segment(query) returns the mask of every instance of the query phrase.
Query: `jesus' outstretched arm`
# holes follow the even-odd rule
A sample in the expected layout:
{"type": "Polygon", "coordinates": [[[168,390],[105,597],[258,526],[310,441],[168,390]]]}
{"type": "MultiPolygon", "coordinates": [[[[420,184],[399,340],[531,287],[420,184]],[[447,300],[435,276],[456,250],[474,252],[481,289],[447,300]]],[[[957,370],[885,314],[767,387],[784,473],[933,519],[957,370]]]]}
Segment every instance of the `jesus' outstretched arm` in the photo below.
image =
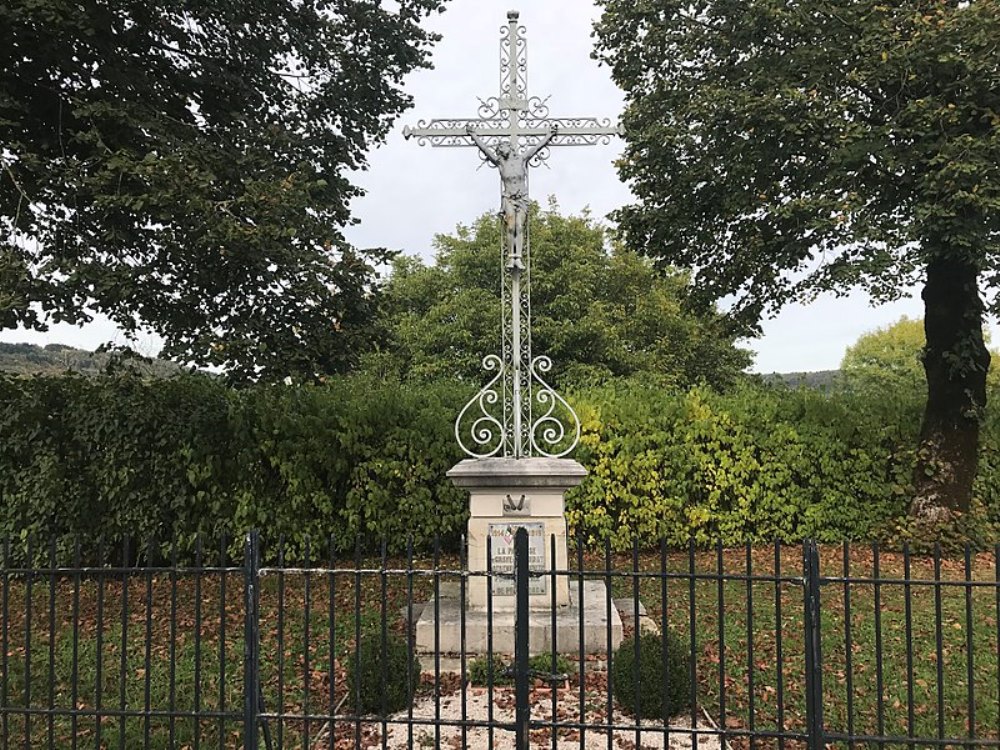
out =
{"type": "Polygon", "coordinates": [[[466,127],[466,132],[472,139],[490,163],[494,165],[498,165],[498,159],[496,154],[491,150],[487,144],[475,131],[471,124],[466,127]]]}
{"type": "Polygon", "coordinates": [[[524,161],[526,164],[540,151],[547,146],[558,133],[558,126],[553,125],[546,136],[534,146],[525,153],[524,157],[524,161]]]}

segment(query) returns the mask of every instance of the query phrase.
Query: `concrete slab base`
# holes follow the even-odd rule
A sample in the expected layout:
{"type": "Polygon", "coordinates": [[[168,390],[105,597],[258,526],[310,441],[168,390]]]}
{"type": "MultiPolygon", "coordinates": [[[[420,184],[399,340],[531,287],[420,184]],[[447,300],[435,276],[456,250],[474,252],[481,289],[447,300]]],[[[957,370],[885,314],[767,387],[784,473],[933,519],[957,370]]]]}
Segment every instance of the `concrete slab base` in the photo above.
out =
{"type": "MultiPolygon", "coordinates": [[[[600,581],[584,581],[583,610],[579,607],[577,585],[570,586],[570,602],[568,606],[556,608],[554,618],[552,610],[532,610],[529,615],[529,649],[532,654],[551,652],[554,638],[557,651],[561,653],[578,653],[580,649],[580,629],[582,624],[584,654],[607,653],[609,643],[608,596],[605,584],[600,581]]],[[[462,611],[458,597],[442,590],[437,608],[433,600],[424,605],[416,625],[415,641],[417,652],[454,654],[462,652],[462,611]]],[[[467,607],[465,613],[465,654],[484,654],[488,652],[491,624],[485,610],[467,607]]],[[[497,654],[514,654],[514,611],[506,610],[492,612],[492,651],[497,654]]],[[[612,653],[623,639],[622,621],[617,608],[610,603],[610,645],[612,653]]]]}

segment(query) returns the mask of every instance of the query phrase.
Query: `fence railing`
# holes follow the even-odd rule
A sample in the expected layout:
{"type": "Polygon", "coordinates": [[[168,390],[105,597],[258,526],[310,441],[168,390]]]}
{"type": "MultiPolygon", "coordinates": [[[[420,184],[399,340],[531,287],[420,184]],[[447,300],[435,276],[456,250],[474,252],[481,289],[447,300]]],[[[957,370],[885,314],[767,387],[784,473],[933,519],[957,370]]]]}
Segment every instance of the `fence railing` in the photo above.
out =
{"type": "MultiPolygon", "coordinates": [[[[346,556],[334,539],[315,549],[263,545],[253,533],[243,543],[193,544],[191,558],[181,561],[176,548],[123,546],[112,565],[101,559],[82,561],[78,545],[54,542],[14,553],[8,541],[0,559],[0,750],[44,748],[201,748],[306,749],[445,747],[634,747],[842,748],[1000,747],[1000,565],[997,551],[924,556],[861,545],[667,549],[638,547],[624,554],[577,539],[565,570],[530,571],[525,559],[515,567],[514,590],[540,575],[553,597],[559,580],[566,580],[576,603],[602,589],[598,634],[564,628],[553,610],[521,607],[503,617],[492,593],[501,573],[470,571],[462,555],[434,550],[370,554],[362,544],[346,556]],[[516,628],[517,655],[475,653],[466,638],[469,586],[486,577],[488,610],[495,628],[516,628]],[[615,684],[613,620],[621,619],[632,662],[644,659],[634,632],[673,646],[660,651],[663,664],[631,672],[634,685],[615,684]],[[639,718],[625,710],[622,698],[669,692],[682,682],[684,701],[674,715],[639,718]],[[416,653],[413,635],[422,616],[433,623],[435,640],[449,626],[461,632],[458,651],[416,653]],[[356,675],[374,653],[374,699],[356,675]],[[526,637],[540,628],[556,634],[539,655],[526,637]],[[392,695],[414,682],[413,700],[390,710],[392,695]],[[394,643],[405,644],[401,663],[390,658],[394,643]],[[448,622],[444,612],[450,600],[460,619],[448,622]],[[666,663],[680,652],[681,670],[666,663]]],[[[485,650],[510,638],[491,629],[485,650]]]]}

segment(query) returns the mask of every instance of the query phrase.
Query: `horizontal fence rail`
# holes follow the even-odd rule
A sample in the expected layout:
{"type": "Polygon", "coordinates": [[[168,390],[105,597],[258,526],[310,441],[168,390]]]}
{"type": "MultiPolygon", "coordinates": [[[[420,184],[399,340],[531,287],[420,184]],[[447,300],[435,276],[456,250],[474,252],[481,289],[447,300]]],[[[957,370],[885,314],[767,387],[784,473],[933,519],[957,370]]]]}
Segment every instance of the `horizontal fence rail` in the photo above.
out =
{"type": "MultiPolygon", "coordinates": [[[[389,555],[386,546],[358,541],[346,555],[340,539],[294,547],[250,533],[246,538],[102,547],[86,559],[75,540],[6,541],[0,551],[0,750],[59,748],[242,750],[445,747],[634,748],[1000,748],[1000,550],[920,555],[868,545],[785,545],[672,549],[637,545],[625,553],[586,539],[571,539],[565,566],[529,566],[527,546],[516,548],[514,571],[492,570],[489,546],[485,570],[471,569],[464,553],[432,548],[389,555]],[[485,586],[485,605],[472,606],[476,586],[485,586]],[[422,622],[432,624],[422,643],[416,636],[422,622]],[[477,641],[474,621],[491,623],[477,641]],[[572,606],[556,603],[565,585],[572,606]],[[555,634],[542,644],[531,639],[541,632],[555,634]],[[644,700],[649,704],[639,716],[631,706],[644,700]]],[[[557,560],[555,538],[545,540],[546,560],[557,560]]]]}

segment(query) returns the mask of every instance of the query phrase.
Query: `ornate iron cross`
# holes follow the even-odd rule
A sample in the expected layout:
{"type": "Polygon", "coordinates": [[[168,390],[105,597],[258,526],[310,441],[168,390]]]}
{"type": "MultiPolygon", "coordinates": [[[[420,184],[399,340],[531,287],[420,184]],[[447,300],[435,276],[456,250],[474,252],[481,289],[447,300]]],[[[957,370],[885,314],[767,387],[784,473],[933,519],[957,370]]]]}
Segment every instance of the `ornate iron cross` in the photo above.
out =
{"type": "Polygon", "coordinates": [[[501,173],[502,262],[502,355],[487,355],[482,366],[494,376],[461,411],[455,423],[456,438],[464,451],[474,457],[504,456],[518,458],[535,455],[556,457],[568,454],[579,440],[580,422],[570,406],[541,377],[553,367],[550,358],[543,356],[532,358],[530,315],[530,253],[527,222],[529,213],[528,168],[546,161],[551,147],[607,144],[622,131],[605,118],[550,118],[546,99],[528,96],[525,28],[518,25],[519,12],[509,11],[507,25],[501,28],[501,71],[499,96],[480,100],[478,117],[420,120],[417,127],[403,129],[404,136],[435,147],[478,147],[481,158],[501,173]]]}

